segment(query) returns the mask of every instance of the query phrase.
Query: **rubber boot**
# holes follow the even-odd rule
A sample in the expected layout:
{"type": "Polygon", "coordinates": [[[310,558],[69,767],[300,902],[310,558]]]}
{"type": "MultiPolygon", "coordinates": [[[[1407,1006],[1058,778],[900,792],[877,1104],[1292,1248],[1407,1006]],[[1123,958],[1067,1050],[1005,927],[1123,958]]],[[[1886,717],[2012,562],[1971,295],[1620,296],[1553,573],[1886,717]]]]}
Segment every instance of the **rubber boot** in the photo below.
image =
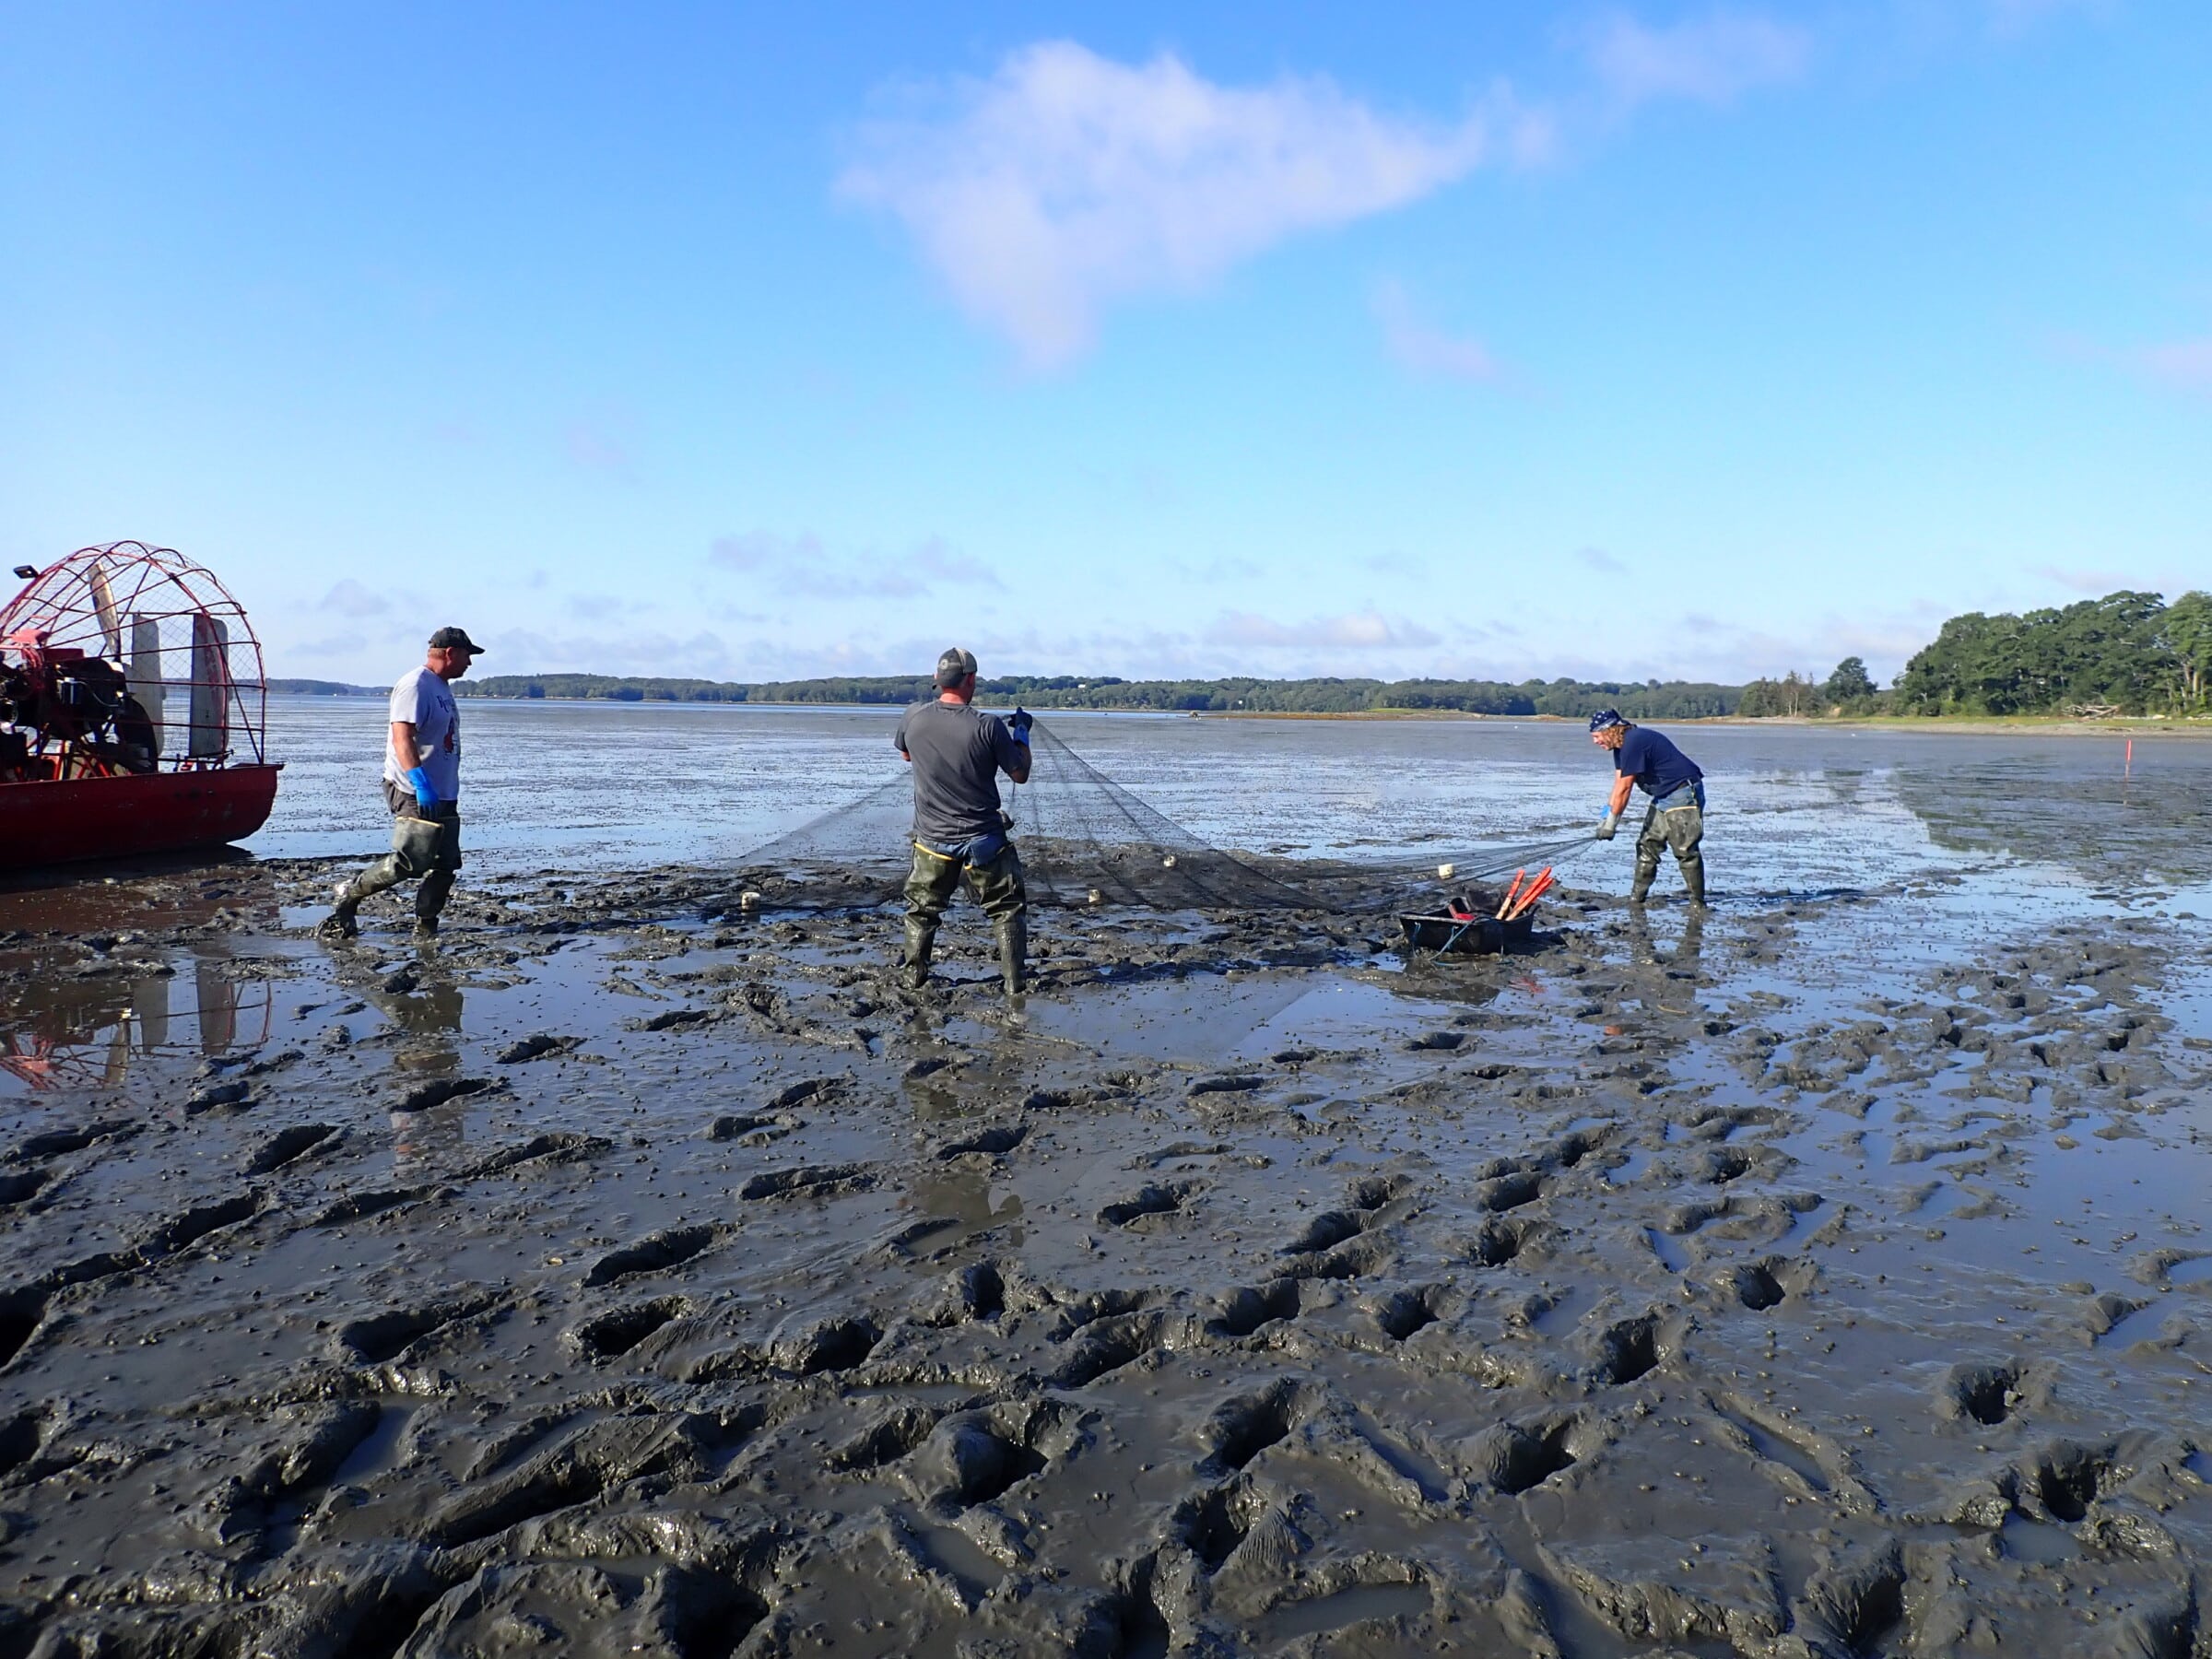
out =
{"type": "Polygon", "coordinates": [[[1694,855],[1689,859],[1681,861],[1681,869],[1690,905],[1704,909],[1707,905],[1704,865],[1700,855],[1694,855]]]}
{"type": "Polygon", "coordinates": [[[1637,864],[1628,901],[1632,905],[1642,905],[1646,900],[1656,874],[1656,861],[1648,865],[1640,859],[1637,864]]]}
{"type": "Polygon", "coordinates": [[[358,908],[363,900],[395,886],[405,879],[394,859],[389,856],[380,860],[337,888],[332,913],[318,929],[329,935],[350,938],[358,934],[358,908]]]}
{"type": "Polygon", "coordinates": [[[358,910],[362,900],[392,884],[375,879],[384,874],[383,864],[389,861],[381,861],[361,875],[340,883],[335,889],[333,910],[318,926],[317,932],[326,937],[349,939],[359,936],[358,910]]]}
{"type": "Polygon", "coordinates": [[[457,878],[453,869],[432,869],[423,877],[417,892],[415,935],[418,940],[435,939],[439,932],[441,915],[457,878]]]}
{"type": "Polygon", "coordinates": [[[1026,989],[1026,951],[1027,938],[1026,915],[1018,913],[998,919],[995,927],[998,953],[1006,992],[1010,996],[1021,995],[1026,989]]]}
{"type": "Polygon", "coordinates": [[[327,938],[353,939],[359,935],[358,913],[359,900],[350,896],[350,883],[341,887],[331,912],[318,925],[317,932],[327,938]]]}
{"type": "Polygon", "coordinates": [[[907,989],[916,991],[924,988],[929,980],[935,926],[911,916],[905,921],[905,944],[902,982],[907,989]]]}

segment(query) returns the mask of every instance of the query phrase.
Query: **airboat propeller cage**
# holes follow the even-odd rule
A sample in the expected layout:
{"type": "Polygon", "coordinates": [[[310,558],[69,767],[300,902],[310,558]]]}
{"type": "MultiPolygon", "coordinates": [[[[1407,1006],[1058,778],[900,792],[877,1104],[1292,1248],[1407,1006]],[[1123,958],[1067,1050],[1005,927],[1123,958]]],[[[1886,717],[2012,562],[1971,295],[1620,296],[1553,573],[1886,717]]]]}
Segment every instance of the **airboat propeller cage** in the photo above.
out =
{"type": "Polygon", "coordinates": [[[213,573],[170,548],[123,541],[81,549],[38,572],[0,616],[0,662],[22,670],[82,656],[112,663],[152,724],[159,760],[188,769],[265,762],[266,691],[262,648],[244,610],[213,573]]]}

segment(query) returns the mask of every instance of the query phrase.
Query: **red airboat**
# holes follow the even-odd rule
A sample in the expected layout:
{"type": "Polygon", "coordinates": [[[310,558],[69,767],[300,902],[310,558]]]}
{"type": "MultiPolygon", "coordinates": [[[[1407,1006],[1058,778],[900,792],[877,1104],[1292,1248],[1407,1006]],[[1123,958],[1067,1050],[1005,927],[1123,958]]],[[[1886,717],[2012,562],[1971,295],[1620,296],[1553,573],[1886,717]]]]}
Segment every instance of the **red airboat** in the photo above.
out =
{"type": "Polygon", "coordinates": [[[48,568],[17,567],[27,584],[0,615],[0,870],[211,846],[250,836],[266,822],[281,768],[265,757],[266,692],[261,648],[244,611],[212,573],[171,550],[124,541],[79,550],[48,568]]]}

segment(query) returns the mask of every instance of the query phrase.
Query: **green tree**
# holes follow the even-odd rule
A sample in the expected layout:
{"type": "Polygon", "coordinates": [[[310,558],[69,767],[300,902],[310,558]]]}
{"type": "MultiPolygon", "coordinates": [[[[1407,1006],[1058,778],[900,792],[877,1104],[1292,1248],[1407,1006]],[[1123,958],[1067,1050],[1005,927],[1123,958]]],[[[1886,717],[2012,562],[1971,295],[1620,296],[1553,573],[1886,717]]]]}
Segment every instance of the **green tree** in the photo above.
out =
{"type": "Polygon", "coordinates": [[[2180,707],[2190,712],[2206,708],[2212,687],[2212,594],[2194,589],[2178,597],[2166,610],[2162,622],[2163,641],[2174,662],[2180,707]]]}
{"type": "Polygon", "coordinates": [[[1830,704],[1847,705],[1874,697],[1877,688],[1861,656],[1852,655],[1841,660],[1829,677],[1823,688],[1824,695],[1830,704]]]}
{"type": "Polygon", "coordinates": [[[1793,670],[1778,680],[1767,677],[1753,681],[1745,687],[1735,712],[1747,718],[1801,717],[1811,712],[1820,688],[1810,680],[1793,670]]]}
{"type": "Polygon", "coordinates": [[[1974,612],[1946,621],[1936,641],[1911,660],[1898,685],[1898,703],[1912,712],[2006,714],[2058,712],[2088,706],[2112,706],[2132,713],[2175,705],[2183,674],[2166,625],[2168,610],[2158,594],[2123,591],[2065,607],[1992,617],[1974,612]]]}

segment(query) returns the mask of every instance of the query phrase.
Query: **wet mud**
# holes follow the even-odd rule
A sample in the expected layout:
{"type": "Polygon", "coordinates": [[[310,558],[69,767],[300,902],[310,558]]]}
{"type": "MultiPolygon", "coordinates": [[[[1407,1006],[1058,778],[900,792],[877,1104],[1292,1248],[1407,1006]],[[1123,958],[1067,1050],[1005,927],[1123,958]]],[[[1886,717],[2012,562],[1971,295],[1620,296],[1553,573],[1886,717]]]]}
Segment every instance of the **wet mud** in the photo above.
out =
{"type": "Polygon", "coordinates": [[[1404,960],[1386,922],[1085,911],[1038,917],[1034,994],[1009,1008],[973,911],[956,911],[928,993],[895,987],[893,917],[753,914],[699,870],[471,880],[433,947],[372,904],[353,944],[314,939],[322,865],[265,862],[0,895],[0,1655],[1069,1654],[1886,1655],[2212,1653],[2212,1235],[2206,1230],[2212,1033],[2201,928],[2115,909],[2055,920],[1986,912],[1957,888],[1725,900],[1706,918],[1570,892],[1529,950],[1502,959],[1404,960]]]}

